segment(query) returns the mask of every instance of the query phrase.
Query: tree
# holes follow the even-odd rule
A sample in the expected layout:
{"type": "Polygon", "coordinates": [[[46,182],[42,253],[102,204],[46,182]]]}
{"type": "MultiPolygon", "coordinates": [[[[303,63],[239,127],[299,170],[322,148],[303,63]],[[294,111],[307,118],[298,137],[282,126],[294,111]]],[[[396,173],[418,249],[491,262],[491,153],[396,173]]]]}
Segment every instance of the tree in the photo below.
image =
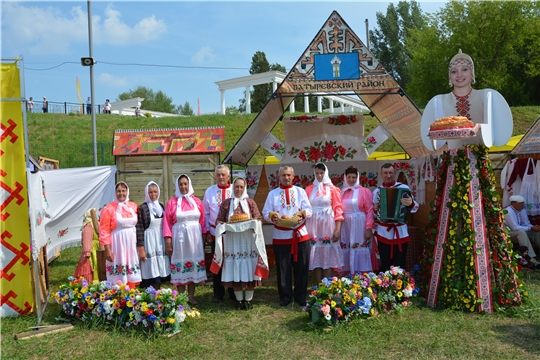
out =
{"type": "Polygon", "coordinates": [[[189,102],[186,101],[184,105],[178,105],[177,110],[176,108],[176,113],[187,116],[193,116],[194,114],[194,112],[189,103],[189,102]]]}
{"type": "Polygon", "coordinates": [[[495,1],[453,1],[447,3],[445,7],[434,15],[429,17],[426,26],[422,31],[412,30],[406,42],[412,57],[410,64],[411,81],[406,90],[416,103],[422,106],[434,95],[449,92],[448,81],[448,64],[451,58],[460,49],[472,57],[475,65],[476,88],[492,88],[500,92],[511,106],[540,104],[540,38],[537,33],[540,28],[540,2],[536,1],[503,2],[495,1]]]}
{"type": "MultiPolygon", "coordinates": [[[[272,95],[273,91],[272,84],[263,84],[259,85],[255,85],[251,91],[251,112],[258,112],[262,110],[272,95]]],[[[286,72],[285,67],[277,63],[270,65],[266,57],[265,53],[261,51],[257,51],[253,56],[251,66],[249,71],[251,75],[272,71],[279,71],[286,72]]],[[[245,98],[239,100],[240,104],[239,107],[240,111],[246,112],[245,98]]]]}
{"type": "Polygon", "coordinates": [[[145,98],[144,99],[141,104],[141,108],[145,110],[149,110],[162,112],[169,113],[176,113],[176,108],[171,97],[168,96],[160,90],[156,92],[153,90],[144,86],[139,86],[134,90],[129,90],[125,92],[118,95],[117,100],[118,101],[130,99],[137,97],[145,98]]]}
{"type": "Polygon", "coordinates": [[[406,40],[410,35],[411,29],[423,30],[425,23],[425,19],[419,6],[416,1],[400,1],[396,6],[392,3],[388,6],[386,15],[380,12],[376,13],[378,28],[370,32],[370,37],[371,45],[370,49],[389,74],[393,76],[394,78],[402,88],[406,88],[411,79],[409,68],[409,64],[411,57],[406,45],[406,40]]]}

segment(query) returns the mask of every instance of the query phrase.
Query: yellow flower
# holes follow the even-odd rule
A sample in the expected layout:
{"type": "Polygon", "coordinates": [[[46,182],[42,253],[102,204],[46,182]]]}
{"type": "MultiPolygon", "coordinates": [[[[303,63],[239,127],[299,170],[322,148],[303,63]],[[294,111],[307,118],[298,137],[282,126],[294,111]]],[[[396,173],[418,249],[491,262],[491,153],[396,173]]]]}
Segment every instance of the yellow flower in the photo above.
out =
{"type": "Polygon", "coordinates": [[[133,304],[131,300],[128,300],[126,304],[128,307],[133,307],[133,304]]]}
{"type": "Polygon", "coordinates": [[[472,222],[470,218],[465,221],[469,224],[473,223],[472,222]]]}
{"type": "Polygon", "coordinates": [[[403,294],[402,293],[400,290],[397,294],[397,297],[400,298],[401,298],[403,294]]]}
{"type": "Polygon", "coordinates": [[[455,203],[452,203],[452,207],[456,208],[458,206],[457,203],[453,202],[455,203]]]}
{"type": "Polygon", "coordinates": [[[83,287],[81,290],[81,293],[84,294],[88,291],[87,287],[83,287]]]}
{"type": "Polygon", "coordinates": [[[171,324],[175,323],[175,318],[173,317],[169,317],[171,318],[167,318],[167,323],[171,324]]]}
{"type": "Polygon", "coordinates": [[[336,302],[335,301],[331,301],[331,306],[333,309],[336,305],[336,302]]]}

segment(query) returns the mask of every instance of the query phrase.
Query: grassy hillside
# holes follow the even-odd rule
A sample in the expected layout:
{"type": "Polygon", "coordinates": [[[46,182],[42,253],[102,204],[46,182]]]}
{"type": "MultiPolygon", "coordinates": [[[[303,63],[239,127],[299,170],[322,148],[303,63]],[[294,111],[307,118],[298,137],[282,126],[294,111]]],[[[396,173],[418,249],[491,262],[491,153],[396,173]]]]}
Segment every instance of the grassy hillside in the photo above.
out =
{"type": "MultiPolygon", "coordinates": [[[[40,156],[60,160],[60,168],[93,166],[93,155],[91,119],[89,115],[81,115],[47,114],[36,113],[28,115],[28,124],[30,153],[35,157],[40,156]]],[[[98,165],[114,165],[114,159],[111,154],[114,129],[154,129],[213,126],[225,126],[226,144],[226,152],[222,154],[222,158],[227,154],[253,120],[257,114],[241,115],[205,115],[197,117],[181,117],[151,118],[101,114],[96,116],[98,152],[98,165]]],[[[530,126],[540,115],[540,107],[518,107],[512,109],[514,117],[514,130],[513,135],[525,133],[530,126]]],[[[402,151],[401,147],[392,138],[381,146],[380,151],[402,151]]],[[[366,135],[379,124],[378,119],[364,115],[366,135]]],[[[268,153],[264,149],[260,148],[250,163],[261,163],[268,153]]],[[[284,140],[283,126],[282,122],[278,122],[272,132],[278,138],[284,140]]]]}

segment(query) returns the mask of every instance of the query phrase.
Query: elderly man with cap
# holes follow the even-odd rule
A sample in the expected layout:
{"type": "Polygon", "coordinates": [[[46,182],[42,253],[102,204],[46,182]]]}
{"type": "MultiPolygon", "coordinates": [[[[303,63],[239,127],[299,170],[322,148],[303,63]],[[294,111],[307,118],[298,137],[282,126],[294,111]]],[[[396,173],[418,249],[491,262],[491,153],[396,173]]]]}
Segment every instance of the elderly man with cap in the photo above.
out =
{"type": "Polygon", "coordinates": [[[511,205],[506,208],[508,212],[505,217],[505,225],[510,228],[510,232],[509,232],[512,242],[516,242],[521,246],[527,246],[529,255],[531,257],[531,261],[536,267],[540,269],[540,263],[536,259],[536,254],[532,246],[527,233],[529,231],[540,232],[540,226],[531,224],[524,208],[525,206],[525,200],[523,196],[519,195],[514,195],[509,198],[511,205]]]}

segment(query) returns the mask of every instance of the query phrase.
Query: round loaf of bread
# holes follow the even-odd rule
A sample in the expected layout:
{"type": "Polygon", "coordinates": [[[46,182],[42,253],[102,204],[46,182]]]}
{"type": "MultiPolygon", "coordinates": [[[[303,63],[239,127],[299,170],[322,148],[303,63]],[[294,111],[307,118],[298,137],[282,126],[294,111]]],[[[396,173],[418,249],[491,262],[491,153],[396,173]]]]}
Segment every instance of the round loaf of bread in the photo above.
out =
{"type": "Polygon", "coordinates": [[[244,213],[240,213],[242,214],[235,214],[231,216],[230,217],[229,221],[232,222],[237,222],[242,221],[249,220],[249,218],[248,214],[244,213]]]}
{"type": "Polygon", "coordinates": [[[467,118],[462,116],[447,116],[449,117],[444,117],[437,120],[431,124],[430,129],[434,131],[437,130],[447,129],[454,128],[466,128],[470,127],[472,128],[476,125],[467,118]]]}

